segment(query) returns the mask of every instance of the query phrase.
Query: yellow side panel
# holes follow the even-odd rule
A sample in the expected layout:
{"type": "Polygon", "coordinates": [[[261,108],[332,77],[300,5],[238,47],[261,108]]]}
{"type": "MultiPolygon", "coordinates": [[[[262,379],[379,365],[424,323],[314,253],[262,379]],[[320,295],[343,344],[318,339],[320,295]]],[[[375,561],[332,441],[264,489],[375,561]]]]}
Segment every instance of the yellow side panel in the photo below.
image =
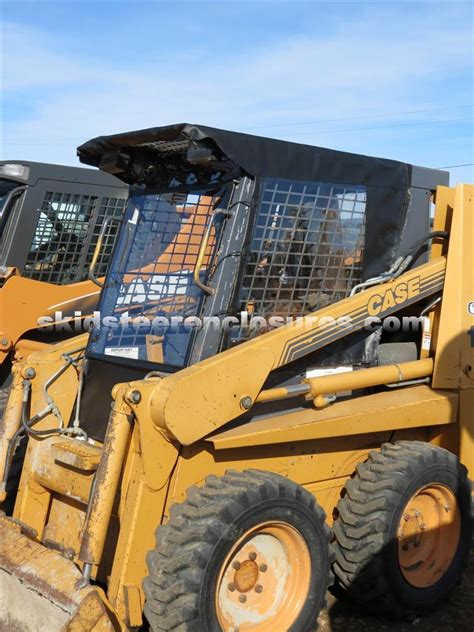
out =
{"type": "Polygon", "coordinates": [[[218,450],[228,448],[310,440],[335,437],[347,437],[349,442],[351,436],[374,432],[391,431],[406,428],[423,427],[456,423],[458,411],[458,396],[455,392],[444,391],[436,392],[426,385],[374,394],[340,402],[321,410],[308,409],[255,421],[230,430],[214,434],[209,439],[218,450]]]}
{"type": "MultiPolygon", "coordinates": [[[[331,523],[333,510],[339,498],[340,491],[359,463],[366,460],[369,451],[380,448],[382,443],[395,439],[395,432],[380,432],[356,436],[263,446],[247,447],[240,449],[213,450],[211,444],[203,442],[183,449],[172,479],[165,512],[169,516],[169,506],[175,502],[182,502],[185,498],[187,489],[193,485],[202,485],[209,474],[221,476],[228,470],[260,469],[274,472],[289,478],[313,492],[328,516],[328,522],[331,523]]],[[[396,439],[430,440],[430,428],[418,428],[397,433],[396,439]]]]}

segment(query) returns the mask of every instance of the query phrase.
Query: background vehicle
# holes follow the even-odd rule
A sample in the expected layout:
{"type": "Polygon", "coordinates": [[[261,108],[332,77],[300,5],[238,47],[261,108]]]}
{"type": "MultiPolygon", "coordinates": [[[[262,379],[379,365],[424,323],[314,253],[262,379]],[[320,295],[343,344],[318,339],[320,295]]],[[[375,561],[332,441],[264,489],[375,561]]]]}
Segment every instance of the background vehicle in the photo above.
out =
{"type": "Polygon", "coordinates": [[[473,474],[474,399],[472,185],[449,190],[445,173],[389,161],[189,125],[177,125],[95,139],[78,148],[81,160],[115,173],[134,186],[99,303],[102,315],[120,320],[125,312],[141,319],[139,329],[131,321],[101,323],[91,334],[36,353],[15,365],[13,387],[3,425],[0,469],[5,473],[15,442],[26,432],[30,439],[13,518],[0,523],[0,579],[4,587],[3,617],[20,621],[23,629],[129,629],[142,626],[144,613],[153,631],[312,630],[324,600],[332,566],[340,583],[361,602],[394,617],[427,611],[449,594],[459,580],[471,539],[470,488],[466,468],[473,474]],[[262,317],[310,315],[264,333],[258,329],[166,326],[163,318],[236,316],[241,309],[262,317]],[[421,317],[423,326],[390,333],[377,319],[395,316],[421,317]],[[436,216],[430,233],[430,201],[436,190],[436,216]]]}
{"type": "Polygon", "coordinates": [[[17,344],[17,351],[21,355],[50,341],[59,338],[61,334],[38,333],[38,319],[43,316],[54,316],[56,311],[61,312],[65,318],[74,317],[75,311],[81,311],[83,315],[91,314],[98,300],[99,290],[88,278],[89,268],[102,225],[109,219],[96,269],[98,276],[105,274],[129,188],[111,175],[90,169],[24,161],[0,161],[0,298],[2,306],[0,321],[0,386],[7,382],[10,374],[12,351],[17,344]]]}

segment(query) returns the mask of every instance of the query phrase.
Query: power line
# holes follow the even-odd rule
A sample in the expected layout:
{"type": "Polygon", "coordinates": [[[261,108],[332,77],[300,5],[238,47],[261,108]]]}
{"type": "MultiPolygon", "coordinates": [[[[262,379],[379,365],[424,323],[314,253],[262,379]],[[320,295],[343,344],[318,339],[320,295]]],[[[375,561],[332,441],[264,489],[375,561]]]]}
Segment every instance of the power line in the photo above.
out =
{"type": "MultiPolygon", "coordinates": [[[[295,126],[312,124],[330,122],[339,122],[355,120],[362,120],[378,118],[386,118],[392,116],[398,116],[422,113],[441,111],[474,107],[473,103],[468,105],[449,106],[437,108],[418,110],[405,111],[392,113],[370,115],[357,117],[347,117],[331,119],[318,119],[311,121],[307,121],[273,125],[248,127],[240,128],[241,130],[262,129],[268,129],[291,126],[295,126]]],[[[337,131],[353,131],[410,125],[424,125],[432,123],[437,123],[473,120],[472,118],[460,118],[437,121],[417,121],[409,123],[400,123],[378,126],[363,127],[338,130],[317,130],[311,133],[323,133],[337,131]]],[[[46,139],[38,139],[32,143],[30,139],[22,141],[25,143],[38,144],[51,143],[51,138],[46,139]]],[[[64,137],[57,140],[63,142],[54,144],[65,144],[69,141],[74,142],[78,139],[64,137]]],[[[16,138],[7,137],[3,140],[11,142],[16,138]]],[[[301,132],[294,135],[306,135],[308,132],[301,132]]]]}
{"type": "Polygon", "coordinates": [[[438,169],[450,169],[457,168],[461,167],[474,166],[474,163],[467,163],[463,164],[451,165],[446,166],[436,167],[438,169]]]}
{"type": "MultiPolygon", "coordinates": [[[[291,137],[298,136],[303,136],[310,137],[317,134],[353,132],[405,127],[414,127],[422,125],[436,125],[448,123],[470,121],[474,120],[474,117],[466,118],[444,119],[441,120],[421,121],[400,123],[352,128],[314,130],[310,132],[298,132],[291,134],[291,137]]],[[[36,139],[36,142],[29,139],[16,139],[13,137],[4,139],[5,142],[17,144],[26,144],[39,146],[44,144],[51,145],[67,145],[71,142],[77,142],[77,139],[68,139],[64,137],[56,139],[36,139]]]]}
{"type": "Polygon", "coordinates": [[[449,106],[436,108],[394,112],[390,113],[369,115],[354,117],[348,117],[329,119],[316,119],[309,121],[294,122],[271,125],[246,127],[242,128],[242,130],[263,129],[268,129],[293,126],[306,125],[318,123],[335,122],[339,122],[355,120],[360,120],[408,115],[458,109],[473,107],[473,104],[469,104],[465,105],[449,106]]]}
{"type": "Polygon", "coordinates": [[[400,123],[352,128],[314,130],[310,132],[298,132],[291,136],[312,136],[316,134],[348,132],[394,128],[424,125],[429,125],[465,121],[470,121],[474,120],[473,116],[466,118],[460,118],[439,120],[427,121],[421,121],[406,123],[400,123]]]}

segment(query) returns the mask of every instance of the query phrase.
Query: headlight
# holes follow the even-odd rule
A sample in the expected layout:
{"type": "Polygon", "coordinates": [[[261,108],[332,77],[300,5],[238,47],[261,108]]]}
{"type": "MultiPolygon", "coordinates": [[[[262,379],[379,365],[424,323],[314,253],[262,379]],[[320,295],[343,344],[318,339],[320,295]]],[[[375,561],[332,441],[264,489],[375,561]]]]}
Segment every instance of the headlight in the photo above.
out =
{"type": "Polygon", "coordinates": [[[0,165],[0,176],[12,177],[27,180],[29,175],[29,167],[21,164],[15,163],[8,163],[0,165]]]}

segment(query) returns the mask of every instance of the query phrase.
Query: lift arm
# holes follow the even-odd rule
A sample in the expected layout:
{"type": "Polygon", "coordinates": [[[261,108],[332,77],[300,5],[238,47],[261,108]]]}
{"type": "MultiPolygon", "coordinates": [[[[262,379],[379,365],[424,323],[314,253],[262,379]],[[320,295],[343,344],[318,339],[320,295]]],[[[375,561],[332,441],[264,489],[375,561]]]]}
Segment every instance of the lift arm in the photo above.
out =
{"type": "Polygon", "coordinates": [[[144,407],[148,408],[148,414],[156,426],[184,445],[189,445],[211,433],[238,416],[253,405],[271,371],[317,350],[356,331],[361,330],[370,318],[384,318],[443,289],[447,258],[441,256],[436,259],[405,273],[394,281],[375,286],[282,327],[255,338],[158,381],[133,383],[132,389],[140,393],[133,398],[140,399],[140,415],[144,414],[144,407]]]}

